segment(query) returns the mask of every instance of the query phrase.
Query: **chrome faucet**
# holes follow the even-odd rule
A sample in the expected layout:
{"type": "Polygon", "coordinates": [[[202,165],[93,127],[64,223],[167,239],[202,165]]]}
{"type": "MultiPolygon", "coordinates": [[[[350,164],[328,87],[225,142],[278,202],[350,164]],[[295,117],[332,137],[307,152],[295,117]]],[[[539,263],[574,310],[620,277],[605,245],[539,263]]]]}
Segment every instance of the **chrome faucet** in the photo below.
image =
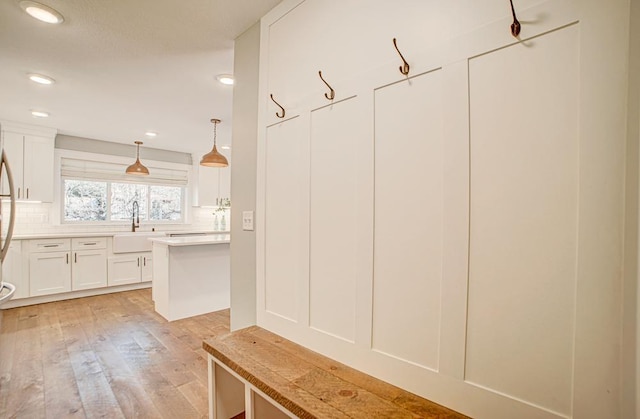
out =
{"type": "Polygon", "coordinates": [[[139,214],[139,205],[137,201],[133,201],[132,220],[132,230],[130,231],[135,232],[135,231],[137,230],[135,229],[140,227],[139,214]]]}

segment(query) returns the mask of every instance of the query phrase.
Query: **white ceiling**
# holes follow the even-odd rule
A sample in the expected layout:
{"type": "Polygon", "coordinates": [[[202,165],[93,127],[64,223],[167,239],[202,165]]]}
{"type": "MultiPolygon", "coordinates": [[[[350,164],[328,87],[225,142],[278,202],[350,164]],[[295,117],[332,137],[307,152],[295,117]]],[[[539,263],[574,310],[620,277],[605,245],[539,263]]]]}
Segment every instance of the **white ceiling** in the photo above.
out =
{"type": "Polygon", "coordinates": [[[218,127],[218,145],[231,143],[232,87],[217,83],[215,75],[233,72],[233,41],[281,0],[40,0],[45,4],[59,11],[66,19],[61,25],[50,25],[34,19],[22,11],[17,0],[0,0],[0,119],[57,128],[59,133],[108,141],[132,144],[134,140],[141,140],[149,147],[199,153],[212,147],[213,127],[209,120],[214,117],[223,120],[218,127]],[[48,87],[36,84],[27,79],[27,73],[41,73],[54,78],[57,83],[48,87]],[[46,119],[33,118],[30,113],[31,109],[49,112],[51,116],[46,119]],[[152,139],[143,136],[148,130],[158,132],[158,136],[152,139]]]}

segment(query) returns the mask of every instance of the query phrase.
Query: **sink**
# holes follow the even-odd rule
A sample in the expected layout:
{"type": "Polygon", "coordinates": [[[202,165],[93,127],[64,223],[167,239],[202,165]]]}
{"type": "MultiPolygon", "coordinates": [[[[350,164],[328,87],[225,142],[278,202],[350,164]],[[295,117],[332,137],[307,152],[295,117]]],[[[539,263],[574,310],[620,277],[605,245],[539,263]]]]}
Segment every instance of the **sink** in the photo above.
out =
{"type": "Polygon", "coordinates": [[[162,232],[132,232],[128,233],[118,233],[113,235],[113,253],[147,252],[152,250],[152,242],[148,240],[149,238],[163,236],[166,234],[162,232]]]}

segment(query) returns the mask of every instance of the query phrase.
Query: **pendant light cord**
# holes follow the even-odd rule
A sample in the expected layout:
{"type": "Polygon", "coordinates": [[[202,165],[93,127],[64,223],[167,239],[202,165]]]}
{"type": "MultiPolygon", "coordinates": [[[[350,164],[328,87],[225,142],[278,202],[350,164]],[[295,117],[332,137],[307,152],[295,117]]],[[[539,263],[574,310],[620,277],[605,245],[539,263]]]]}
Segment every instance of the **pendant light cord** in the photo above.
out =
{"type": "Polygon", "coordinates": [[[219,123],[215,122],[214,123],[214,147],[216,147],[217,139],[217,124],[219,123]]]}

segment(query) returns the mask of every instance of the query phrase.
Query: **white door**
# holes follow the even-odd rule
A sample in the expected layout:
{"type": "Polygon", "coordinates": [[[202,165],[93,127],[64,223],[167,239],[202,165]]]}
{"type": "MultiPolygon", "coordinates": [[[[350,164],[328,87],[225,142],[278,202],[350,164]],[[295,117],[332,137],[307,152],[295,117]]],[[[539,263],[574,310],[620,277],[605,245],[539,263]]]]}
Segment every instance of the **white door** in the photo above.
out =
{"type": "MultiPolygon", "coordinates": [[[[3,132],[3,148],[12,172],[14,182],[16,197],[18,199],[24,199],[23,176],[23,158],[24,154],[23,143],[23,135],[18,133],[8,132],[3,132]]],[[[2,186],[2,194],[9,194],[9,189],[6,177],[3,177],[2,186]]]]}
{"type": "Polygon", "coordinates": [[[153,266],[152,261],[153,263],[152,253],[150,252],[139,257],[142,259],[141,266],[141,282],[145,282],[152,281],[153,277],[153,273],[152,270],[153,266]]]}
{"type": "Polygon", "coordinates": [[[198,166],[198,201],[197,205],[202,206],[213,206],[217,205],[217,200],[219,196],[219,174],[221,169],[212,167],[198,166]]]}
{"type": "Polygon", "coordinates": [[[111,257],[108,260],[108,285],[111,286],[128,284],[140,282],[141,279],[140,274],[141,270],[140,265],[140,258],[138,254],[130,254],[132,255],[127,255],[111,257]]]}
{"type": "Polygon", "coordinates": [[[29,260],[29,267],[30,273],[29,277],[30,287],[30,296],[36,296],[66,292],[71,291],[71,277],[70,252],[45,252],[43,253],[31,253],[29,260]]]}
{"type": "Polygon", "coordinates": [[[231,180],[230,178],[231,174],[231,170],[229,166],[225,168],[221,168],[217,170],[219,170],[219,181],[218,196],[221,200],[225,199],[230,198],[231,193],[230,192],[230,186],[231,180]]]}
{"type": "Polygon", "coordinates": [[[24,279],[22,265],[22,241],[16,240],[10,243],[7,255],[2,265],[2,281],[15,285],[16,289],[13,299],[29,297],[29,283],[24,279]]]}
{"type": "Polygon", "coordinates": [[[73,252],[72,290],[78,290],[105,287],[107,286],[107,261],[106,250],[87,250],[73,252]]]}
{"type": "Polygon", "coordinates": [[[53,167],[54,161],[53,156],[54,142],[50,138],[26,135],[24,138],[24,193],[22,197],[24,199],[46,202],[53,202],[53,167]]]}

